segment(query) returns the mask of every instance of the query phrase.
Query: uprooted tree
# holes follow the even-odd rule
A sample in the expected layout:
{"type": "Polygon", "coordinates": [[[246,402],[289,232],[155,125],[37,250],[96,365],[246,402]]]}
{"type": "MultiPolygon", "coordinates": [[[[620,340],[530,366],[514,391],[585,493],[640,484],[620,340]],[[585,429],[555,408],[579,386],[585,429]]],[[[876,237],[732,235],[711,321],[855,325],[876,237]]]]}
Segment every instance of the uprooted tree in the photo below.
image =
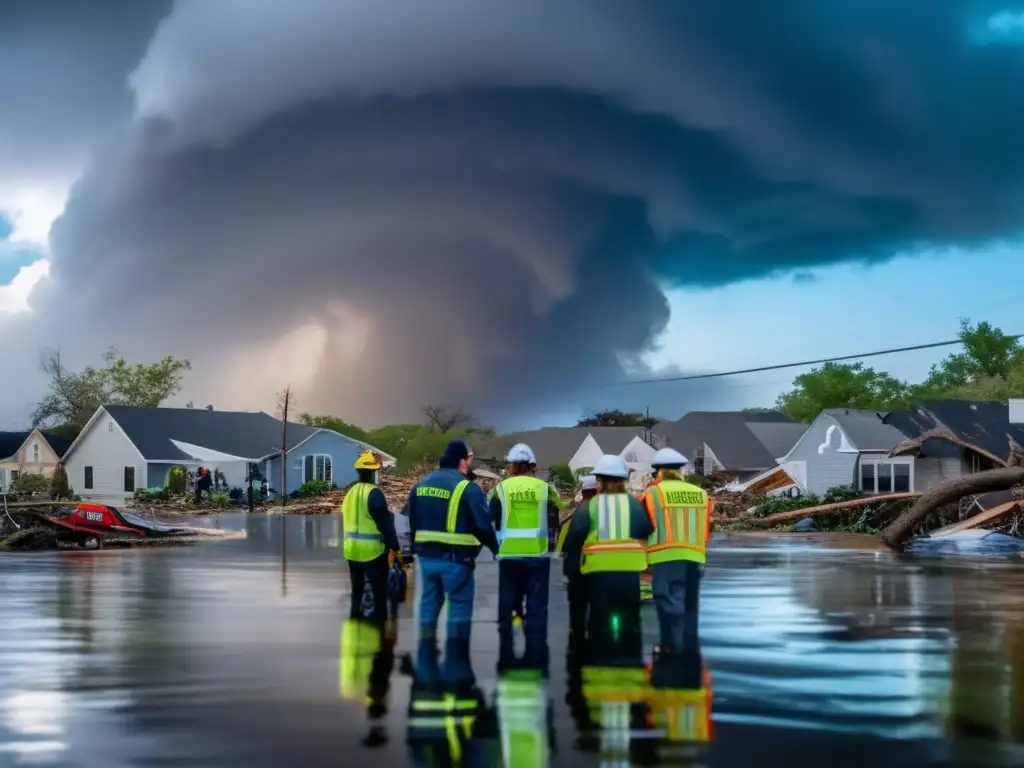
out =
{"type": "Polygon", "coordinates": [[[919,451],[927,440],[940,440],[948,442],[986,457],[997,464],[997,468],[954,479],[941,484],[924,494],[907,510],[881,532],[882,541],[890,547],[900,548],[928,516],[949,504],[974,495],[1020,488],[1024,491],[1024,449],[1009,434],[1009,459],[1003,459],[988,451],[960,439],[942,427],[924,432],[921,436],[903,442],[893,448],[889,456],[907,455],[919,451]]]}
{"type": "Polygon", "coordinates": [[[32,427],[51,425],[74,431],[80,430],[99,407],[106,404],[128,405],[138,407],[156,407],[181,390],[184,372],[191,369],[190,361],[167,357],[157,363],[143,364],[129,364],[113,346],[104,353],[102,367],[88,366],[78,373],[68,370],[59,349],[46,349],[41,354],[40,368],[49,378],[49,391],[38,403],[32,414],[32,427]]]}

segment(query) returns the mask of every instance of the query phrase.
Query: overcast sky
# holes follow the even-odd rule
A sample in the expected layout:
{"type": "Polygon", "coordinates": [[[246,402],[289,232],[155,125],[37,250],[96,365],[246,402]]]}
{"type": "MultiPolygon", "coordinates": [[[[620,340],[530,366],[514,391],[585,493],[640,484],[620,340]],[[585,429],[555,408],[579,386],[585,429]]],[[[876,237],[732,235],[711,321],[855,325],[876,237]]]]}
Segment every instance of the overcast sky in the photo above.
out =
{"type": "MultiPolygon", "coordinates": [[[[461,403],[500,427],[565,422],[594,406],[641,408],[672,418],[692,409],[769,404],[792,377],[786,372],[668,385],[602,388],[625,378],[744,367],[952,338],[964,315],[1024,333],[1024,254],[1018,247],[1024,202],[1024,4],[980,0],[865,0],[681,3],[622,0],[374,0],[160,0],[37,0],[0,6],[0,333],[5,350],[0,427],[20,426],[44,383],[35,371],[40,346],[60,346],[76,366],[96,361],[110,343],[138,362],[173,354],[194,361],[182,399],[229,408],[273,409],[274,393],[290,380],[303,410],[330,411],[366,425],[414,419],[429,402],[461,403]]],[[[920,377],[941,351],[874,360],[901,376],[920,377]]]]}

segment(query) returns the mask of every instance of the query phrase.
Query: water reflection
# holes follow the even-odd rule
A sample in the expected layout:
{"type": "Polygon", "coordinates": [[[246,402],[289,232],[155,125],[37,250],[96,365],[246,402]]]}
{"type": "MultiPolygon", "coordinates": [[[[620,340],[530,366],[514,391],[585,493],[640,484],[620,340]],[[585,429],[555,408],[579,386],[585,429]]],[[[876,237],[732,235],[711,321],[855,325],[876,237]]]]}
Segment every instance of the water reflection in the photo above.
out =
{"type": "Polygon", "coordinates": [[[135,765],[336,766],[365,750],[377,767],[419,764],[502,766],[588,766],[614,760],[656,765],[749,766],[828,761],[829,768],[851,765],[983,766],[1024,764],[1024,570],[1017,564],[822,551],[769,542],[757,548],[714,548],[702,597],[701,645],[678,657],[650,657],[657,635],[653,611],[644,610],[642,643],[569,645],[564,588],[554,584],[548,643],[500,642],[495,623],[497,570],[486,556],[480,564],[472,642],[416,647],[409,605],[385,627],[341,621],[348,612],[348,577],[337,548],[338,520],[243,516],[222,517],[223,528],[246,530],[251,538],[184,549],[1,556],[0,561],[0,766],[48,765],[106,768],[135,765]]]}

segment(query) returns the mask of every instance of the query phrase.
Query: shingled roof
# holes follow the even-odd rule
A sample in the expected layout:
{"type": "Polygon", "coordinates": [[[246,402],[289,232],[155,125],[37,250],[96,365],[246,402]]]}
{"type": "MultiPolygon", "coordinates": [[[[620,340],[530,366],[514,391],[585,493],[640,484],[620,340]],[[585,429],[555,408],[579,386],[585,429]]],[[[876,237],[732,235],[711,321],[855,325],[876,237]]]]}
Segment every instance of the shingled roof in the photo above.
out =
{"type": "MultiPolygon", "coordinates": [[[[140,408],[108,404],[104,409],[121,428],[147,461],[166,462],[188,461],[192,458],[176,446],[173,441],[199,446],[209,450],[253,460],[257,460],[275,453],[281,444],[282,421],[262,412],[240,412],[177,408],[140,408]]],[[[289,421],[287,432],[287,448],[290,450],[317,432],[316,428],[289,421]]]]}
{"type": "Polygon", "coordinates": [[[553,464],[561,461],[568,462],[576,453],[588,435],[592,435],[602,449],[608,453],[619,454],[635,437],[647,431],[642,427],[546,427],[540,429],[507,434],[486,441],[478,446],[472,446],[477,458],[487,461],[503,462],[508,450],[517,443],[526,443],[536,455],[538,470],[546,470],[553,464]]]}
{"type": "Polygon", "coordinates": [[[807,425],[795,423],[781,412],[694,411],[673,422],[666,422],[656,425],[653,431],[664,439],[668,445],[680,451],[691,460],[696,449],[704,444],[708,445],[720,463],[728,470],[757,470],[775,466],[777,458],[783,456],[806,431],[807,425]]]}

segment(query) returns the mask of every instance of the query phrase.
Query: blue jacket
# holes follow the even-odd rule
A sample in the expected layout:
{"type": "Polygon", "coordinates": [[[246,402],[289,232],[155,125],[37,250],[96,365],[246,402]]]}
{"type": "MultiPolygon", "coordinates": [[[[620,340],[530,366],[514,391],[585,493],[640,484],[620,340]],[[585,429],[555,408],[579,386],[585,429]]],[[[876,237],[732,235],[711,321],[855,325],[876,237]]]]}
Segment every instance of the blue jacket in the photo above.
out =
{"type": "MultiPolygon", "coordinates": [[[[455,469],[440,468],[421,480],[411,490],[403,514],[408,516],[416,555],[428,559],[452,559],[458,562],[472,563],[480,553],[481,546],[473,547],[432,542],[414,543],[417,529],[441,531],[446,530],[448,511],[448,499],[434,496],[417,496],[417,487],[429,487],[442,489],[452,492],[465,477],[455,469]]],[[[493,553],[497,552],[498,546],[485,494],[477,484],[470,482],[464,491],[459,508],[455,532],[472,534],[493,553]]]]}

